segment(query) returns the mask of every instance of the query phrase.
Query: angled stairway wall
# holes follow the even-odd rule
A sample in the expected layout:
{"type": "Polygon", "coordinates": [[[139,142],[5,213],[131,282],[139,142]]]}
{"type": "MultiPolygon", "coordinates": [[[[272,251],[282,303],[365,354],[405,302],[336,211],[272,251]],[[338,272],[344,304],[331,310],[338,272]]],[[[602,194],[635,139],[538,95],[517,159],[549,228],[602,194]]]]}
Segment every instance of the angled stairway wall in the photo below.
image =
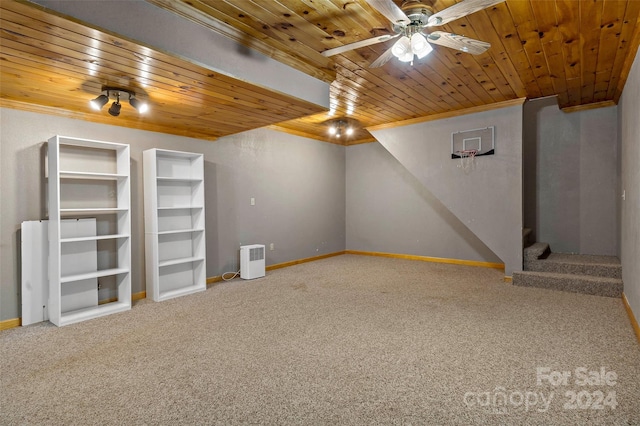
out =
{"type": "Polygon", "coordinates": [[[509,103],[504,108],[390,128],[369,129],[375,138],[450,211],[505,263],[505,275],[510,276],[512,272],[522,270],[522,149],[523,109],[522,104],[509,103]],[[459,166],[459,160],[451,160],[451,134],[455,132],[482,128],[495,125],[495,155],[475,158],[475,167],[466,174],[459,166]]]}
{"type": "Polygon", "coordinates": [[[346,147],[346,250],[421,256],[444,259],[455,259],[497,264],[503,261],[488,248],[420,182],[379,143],[367,143],[346,147]]]}

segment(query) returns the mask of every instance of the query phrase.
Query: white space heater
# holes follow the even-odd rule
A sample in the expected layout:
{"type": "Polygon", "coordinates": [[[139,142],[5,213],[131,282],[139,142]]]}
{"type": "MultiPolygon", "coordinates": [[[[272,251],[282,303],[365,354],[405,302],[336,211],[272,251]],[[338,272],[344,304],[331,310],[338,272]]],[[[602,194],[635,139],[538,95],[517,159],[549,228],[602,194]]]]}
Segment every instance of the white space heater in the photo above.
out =
{"type": "Polygon", "coordinates": [[[242,279],[252,279],[266,276],[265,275],[265,246],[257,244],[253,245],[240,246],[240,275],[242,279]]]}

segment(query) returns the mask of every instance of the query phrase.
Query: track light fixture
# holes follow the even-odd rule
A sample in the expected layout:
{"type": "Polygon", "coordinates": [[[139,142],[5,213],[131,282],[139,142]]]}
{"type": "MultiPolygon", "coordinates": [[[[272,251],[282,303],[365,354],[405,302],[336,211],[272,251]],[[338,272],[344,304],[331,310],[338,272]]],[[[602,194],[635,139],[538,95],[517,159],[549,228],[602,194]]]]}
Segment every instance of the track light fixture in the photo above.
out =
{"type": "Polygon", "coordinates": [[[112,87],[103,87],[102,90],[103,93],[94,99],[90,101],[90,106],[95,110],[100,110],[108,103],[110,99],[115,99],[108,111],[109,114],[115,117],[119,116],[122,105],[119,98],[123,95],[128,95],[129,99],[129,104],[141,114],[142,114],[148,111],[148,104],[140,100],[135,97],[135,92],[127,89],[112,87]]]}

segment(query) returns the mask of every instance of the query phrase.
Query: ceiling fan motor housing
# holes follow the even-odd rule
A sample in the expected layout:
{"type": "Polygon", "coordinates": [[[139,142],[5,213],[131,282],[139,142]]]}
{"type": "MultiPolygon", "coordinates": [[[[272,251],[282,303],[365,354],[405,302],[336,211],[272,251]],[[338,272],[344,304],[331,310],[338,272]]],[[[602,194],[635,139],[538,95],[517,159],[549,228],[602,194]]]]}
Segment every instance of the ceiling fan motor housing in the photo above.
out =
{"type": "Polygon", "coordinates": [[[411,21],[411,25],[423,27],[427,25],[429,17],[434,14],[432,7],[420,1],[409,0],[404,2],[401,7],[402,10],[411,21]]]}

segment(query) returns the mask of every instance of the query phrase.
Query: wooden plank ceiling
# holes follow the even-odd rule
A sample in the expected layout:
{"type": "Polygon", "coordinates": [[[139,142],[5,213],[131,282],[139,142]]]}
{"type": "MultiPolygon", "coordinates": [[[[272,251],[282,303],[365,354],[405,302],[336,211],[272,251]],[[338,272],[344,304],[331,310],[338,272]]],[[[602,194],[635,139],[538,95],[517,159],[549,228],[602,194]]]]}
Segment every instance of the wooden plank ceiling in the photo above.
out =
{"type": "MultiPolygon", "coordinates": [[[[500,102],[557,95],[560,107],[569,110],[617,104],[640,41],[640,0],[509,0],[436,28],[492,43],[489,51],[477,56],[435,45],[433,53],[411,64],[393,59],[379,69],[366,67],[393,44],[392,40],[325,58],[320,52],[377,35],[392,34],[389,21],[363,0],[147,0],[156,5],[205,26],[317,78],[331,83],[331,112],[306,102],[221,75],[188,61],[178,59],[107,32],[96,30],[21,0],[0,1],[0,105],[74,117],[92,121],[208,139],[212,139],[264,126],[333,143],[350,144],[374,140],[364,128],[466,110],[488,108],[500,102]],[[86,105],[105,85],[131,88],[152,105],[151,113],[141,117],[131,108],[123,107],[121,117],[113,118],[105,112],[91,112],[86,105]],[[338,141],[327,134],[327,122],[344,118],[357,126],[355,135],[338,141]]],[[[435,12],[456,4],[458,0],[431,0],[435,12]]]]}

